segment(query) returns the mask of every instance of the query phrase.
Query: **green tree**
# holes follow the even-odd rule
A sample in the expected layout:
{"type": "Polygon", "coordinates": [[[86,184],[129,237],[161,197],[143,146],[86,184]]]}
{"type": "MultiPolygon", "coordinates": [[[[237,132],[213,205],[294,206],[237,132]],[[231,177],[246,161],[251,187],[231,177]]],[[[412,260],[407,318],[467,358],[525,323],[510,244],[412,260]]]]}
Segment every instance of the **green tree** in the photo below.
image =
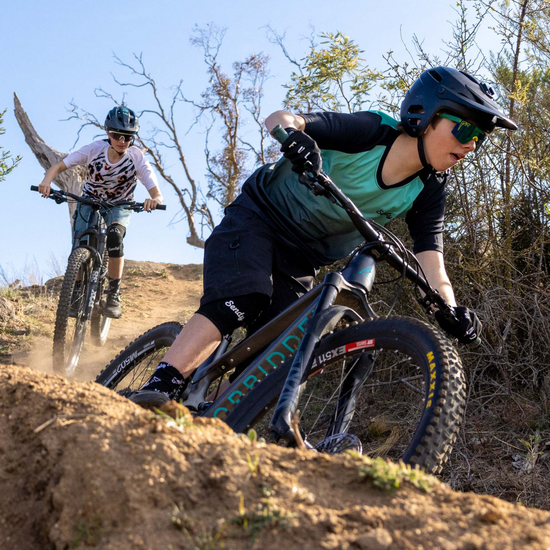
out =
{"type": "MultiPolygon", "coordinates": [[[[20,156],[13,158],[10,152],[5,150],[0,145],[0,182],[5,180],[6,176],[14,169],[21,160],[20,156]]],[[[6,133],[3,127],[3,122],[6,111],[5,109],[4,111],[0,113],[0,136],[6,133]]]]}
{"type": "Polygon", "coordinates": [[[381,72],[370,70],[361,56],[363,52],[354,40],[340,32],[322,32],[316,37],[311,37],[308,54],[299,61],[291,57],[284,45],[284,35],[279,35],[270,28],[271,41],[279,45],[287,58],[295,68],[291,75],[289,83],[284,86],[287,91],[284,103],[285,108],[297,112],[307,112],[319,110],[354,112],[365,108],[365,104],[369,101],[371,91],[382,78],[381,72]]]}

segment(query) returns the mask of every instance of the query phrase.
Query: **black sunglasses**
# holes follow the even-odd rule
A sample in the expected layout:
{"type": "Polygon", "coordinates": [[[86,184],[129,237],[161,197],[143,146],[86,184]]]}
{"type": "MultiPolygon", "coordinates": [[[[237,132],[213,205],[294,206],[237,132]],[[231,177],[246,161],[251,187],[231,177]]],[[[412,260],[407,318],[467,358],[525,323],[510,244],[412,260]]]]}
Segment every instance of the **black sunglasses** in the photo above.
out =
{"type": "Polygon", "coordinates": [[[134,139],[134,135],[123,134],[109,131],[109,134],[114,140],[119,141],[130,142],[134,139]]]}

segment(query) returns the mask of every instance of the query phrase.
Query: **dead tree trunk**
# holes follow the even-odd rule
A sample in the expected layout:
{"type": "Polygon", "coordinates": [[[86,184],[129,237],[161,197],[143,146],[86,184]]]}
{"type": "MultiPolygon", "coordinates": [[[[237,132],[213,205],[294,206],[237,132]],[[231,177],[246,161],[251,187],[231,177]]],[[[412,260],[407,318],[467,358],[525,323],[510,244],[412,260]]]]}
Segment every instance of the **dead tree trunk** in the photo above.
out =
{"type": "MultiPolygon", "coordinates": [[[[25,140],[36,157],[41,166],[46,170],[66,157],[67,153],[62,153],[54,149],[43,141],[34,128],[27,114],[23,109],[17,94],[14,93],[14,110],[15,116],[25,137],[25,140]]],[[[54,182],[60,189],[74,194],[81,195],[83,184],[86,178],[86,168],[79,166],[68,170],[59,175],[54,182]]],[[[68,203],[71,223],[76,205],[73,201],[68,203]]],[[[36,186],[41,182],[37,181],[36,186]]]]}

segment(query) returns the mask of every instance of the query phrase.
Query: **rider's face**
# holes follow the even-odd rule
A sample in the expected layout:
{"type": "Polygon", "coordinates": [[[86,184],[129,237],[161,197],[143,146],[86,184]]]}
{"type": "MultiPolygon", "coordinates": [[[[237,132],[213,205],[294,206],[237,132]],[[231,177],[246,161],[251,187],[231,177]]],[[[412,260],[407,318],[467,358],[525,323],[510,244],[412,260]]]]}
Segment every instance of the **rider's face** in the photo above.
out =
{"type": "Polygon", "coordinates": [[[110,142],[112,147],[119,153],[123,153],[127,150],[131,143],[131,141],[126,141],[126,138],[122,139],[115,139],[115,136],[120,138],[120,134],[109,132],[110,142]]]}
{"type": "Polygon", "coordinates": [[[456,123],[450,120],[443,118],[439,118],[435,125],[430,124],[423,137],[426,157],[428,161],[436,171],[445,171],[464,159],[467,154],[475,150],[476,146],[476,142],[472,140],[467,143],[463,144],[458,141],[452,133],[456,123]]]}

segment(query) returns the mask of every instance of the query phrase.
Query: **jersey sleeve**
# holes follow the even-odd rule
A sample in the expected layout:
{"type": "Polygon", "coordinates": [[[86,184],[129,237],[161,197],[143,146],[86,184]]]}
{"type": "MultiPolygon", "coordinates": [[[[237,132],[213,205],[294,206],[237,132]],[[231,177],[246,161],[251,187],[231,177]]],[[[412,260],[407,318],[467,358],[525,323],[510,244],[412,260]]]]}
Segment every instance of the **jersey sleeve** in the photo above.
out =
{"type": "Polygon", "coordinates": [[[154,187],[158,187],[158,181],[156,176],[150,163],[143,153],[140,149],[136,147],[137,151],[135,155],[135,160],[136,170],[137,176],[139,180],[145,187],[148,191],[154,187]]]}
{"type": "Polygon", "coordinates": [[[95,142],[94,143],[88,144],[66,156],[63,161],[67,168],[71,168],[75,166],[83,165],[87,165],[92,157],[92,153],[94,148],[95,142]]]}
{"type": "Polygon", "coordinates": [[[414,242],[413,251],[415,253],[432,250],[443,252],[443,240],[445,207],[446,185],[446,175],[439,176],[432,174],[428,179],[424,188],[415,200],[411,208],[407,213],[405,218],[412,238],[414,242]]]}
{"type": "Polygon", "coordinates": [[[329,112],[313,113],[300,115],[306,121],[305,132],[315,140],[321,149],[334,150],[351,154],[370,150],[381,141],[385,132],[390,127],[384,128],[381,116],[372,112],[365,111],[350,114],[329,112]]]}

